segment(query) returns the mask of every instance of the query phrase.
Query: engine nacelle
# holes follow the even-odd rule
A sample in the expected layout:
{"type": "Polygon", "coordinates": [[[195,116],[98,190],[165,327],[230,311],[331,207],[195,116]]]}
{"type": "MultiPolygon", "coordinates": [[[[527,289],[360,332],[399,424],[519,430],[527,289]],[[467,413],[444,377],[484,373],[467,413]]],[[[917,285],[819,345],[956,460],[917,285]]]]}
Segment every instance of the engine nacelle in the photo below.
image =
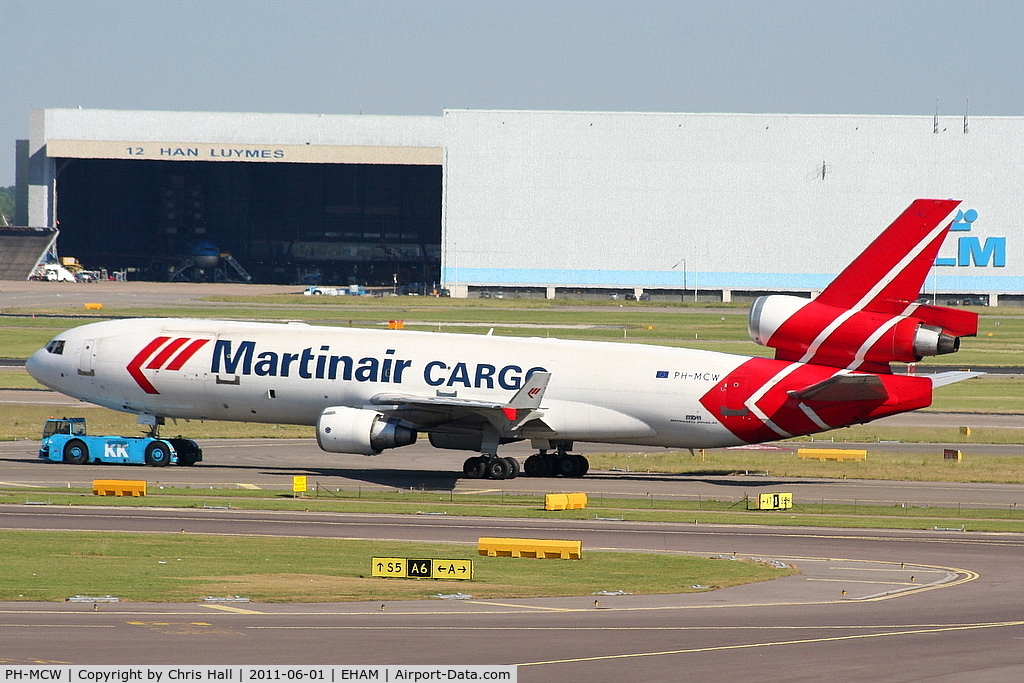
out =
{"type": "Polygon", "coordinates": [[[414,444],[418,432],[402,425],[399,421],[387,418],[382,414],[376,411],[340,406],[326,408],[318,418],[316,427],[317,441],[320,448],[326,452],[376,455],[385,449],[414,444]]]}
{"type": "MultiPolygon", "coordinates": [[[[777,349],[777,358],[785,360],[802,360],[841,367],[855,366],[862,363],[885,367],[891,362],[916,362],[927,356],[953,353],[959,349],[959,338],[949,334],[941,327],[913,315],[895,315],[864,310],[852,311],[838,308],[807,299],[785,295],[772,295],[758,298],[751,307],[748,322],[748,331],[753,342],[777,349]]],[[[933,307],[926,312],[930,316],[937,310],[933,307]]]]}

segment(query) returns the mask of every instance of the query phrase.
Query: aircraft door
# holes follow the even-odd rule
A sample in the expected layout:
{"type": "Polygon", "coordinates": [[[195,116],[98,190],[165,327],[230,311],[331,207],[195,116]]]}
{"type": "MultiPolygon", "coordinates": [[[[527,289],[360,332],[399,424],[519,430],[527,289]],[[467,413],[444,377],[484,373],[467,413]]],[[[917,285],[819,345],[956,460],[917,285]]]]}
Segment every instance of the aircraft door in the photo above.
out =
{"type": "Polygon", "coordinates": [[[78,374],[84,376],[94,376],[95,372],[93,364],[97,342],[94,338],[84,340],[80,356],[78,374]]]}

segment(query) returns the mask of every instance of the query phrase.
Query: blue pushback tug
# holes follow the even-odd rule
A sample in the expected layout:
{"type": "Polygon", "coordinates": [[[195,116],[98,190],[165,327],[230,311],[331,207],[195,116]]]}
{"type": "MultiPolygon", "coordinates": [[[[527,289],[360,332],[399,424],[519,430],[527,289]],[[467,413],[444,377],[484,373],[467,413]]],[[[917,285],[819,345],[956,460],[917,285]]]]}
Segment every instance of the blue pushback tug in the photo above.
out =
{"type": "Polygon", "coordinates": [[[146,465],[161,467],[171,464],[190,466],[202,460],[202,450],[192,439],[176,438],[105,436],[88,436],[86,430],[86,419],[81,417],[46,420],[43,430],[39,458],[57,462],[76,464],[106,463],[146,465]]]}

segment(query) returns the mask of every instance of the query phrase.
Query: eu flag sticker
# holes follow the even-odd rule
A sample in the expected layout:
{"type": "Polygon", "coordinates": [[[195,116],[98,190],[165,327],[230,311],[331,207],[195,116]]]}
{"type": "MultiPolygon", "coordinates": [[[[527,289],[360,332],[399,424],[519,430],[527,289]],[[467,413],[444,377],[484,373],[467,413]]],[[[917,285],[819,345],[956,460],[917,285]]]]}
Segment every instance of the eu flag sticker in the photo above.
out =
{"type": "Polygon", "coordinates": [[[661,370],[656,372],[656,378],[662,379],[670,377],[669,376],[669,372],[667,371],[661,370]]]}

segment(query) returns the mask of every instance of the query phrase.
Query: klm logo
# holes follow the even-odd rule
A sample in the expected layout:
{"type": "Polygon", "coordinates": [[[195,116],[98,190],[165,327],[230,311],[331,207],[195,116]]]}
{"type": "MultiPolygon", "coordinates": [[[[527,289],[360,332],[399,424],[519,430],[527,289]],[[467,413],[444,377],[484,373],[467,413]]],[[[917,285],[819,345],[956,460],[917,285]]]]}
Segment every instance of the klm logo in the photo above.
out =
{"type": "MultiPolygon", "coordinates": [[[[941,257],[936,259],[935,266],[951,266],[1006,267],[1006,237],[986,237],[983,242],[978,236],[960,236],[957,241],[957,257],[941,257]]],[[[974,223],[978,218],[978,212],[974,209],[969,209],[965,211],[959,210],[949,232],[970,232],[974,223]]]]}

